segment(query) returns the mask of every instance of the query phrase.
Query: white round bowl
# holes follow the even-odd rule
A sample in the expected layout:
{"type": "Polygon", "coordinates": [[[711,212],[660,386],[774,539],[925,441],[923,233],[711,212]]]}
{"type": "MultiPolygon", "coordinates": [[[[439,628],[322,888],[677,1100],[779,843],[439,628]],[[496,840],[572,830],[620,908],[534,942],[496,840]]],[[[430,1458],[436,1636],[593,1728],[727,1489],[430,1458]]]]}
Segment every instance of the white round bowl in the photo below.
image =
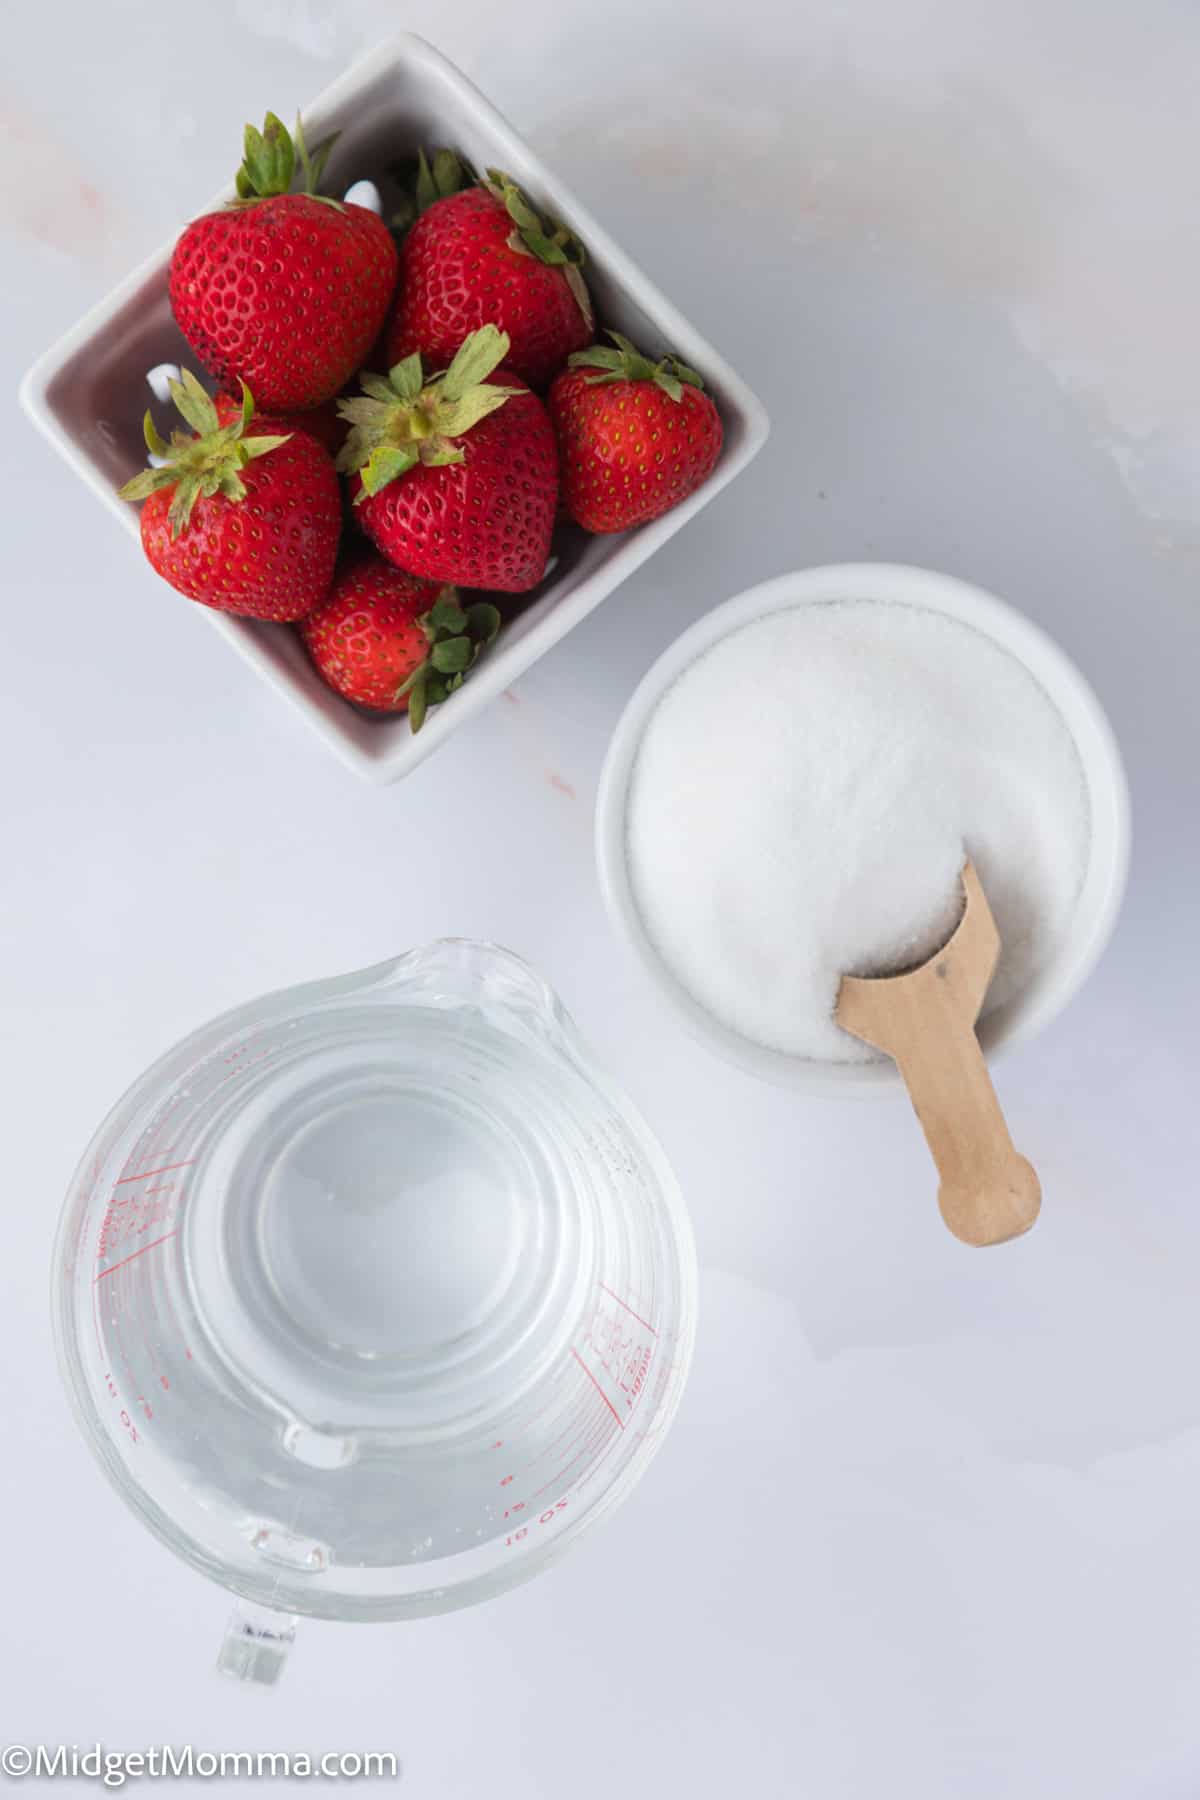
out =
{"type": "Polygon", "coordinates": [[[695,660],[722,639],[764,615],[802,605],[855,599],[900,603],[940,613],[973,627],[1017,658],[1038,682],[1059,711],[1077,746],[1087,786],[1091,820],[1089,859],[1071,927],[1054,954],[1019,993],[981,1021],[979,1036],[988,1054],[1033,1037],[1065,1007],[1095,966],[1114,929],[1126,883],[1130,841],[1128,786],[1115,737],[1095,695],[1078,669],[1048,636],[1007,603],[959,579],[914,567],[880,564],[842,564],[797,571],[772,579],[718,606],[679,637],[654,664],[633,695],[617,727],[603,769],[597,802],[596,839],[601,886],[609,913],[682,1025],[714,1052],[752,1074],[796,1088],[850,1093],[897,1089],[900,1077],[890,1060],[839,1063],[806,1059],[759,1045],[718,1020],[675,978],[648,936],[634,900],[627,859],[627,809],[630,780],[646,727],[662,696],[695,660]]]}

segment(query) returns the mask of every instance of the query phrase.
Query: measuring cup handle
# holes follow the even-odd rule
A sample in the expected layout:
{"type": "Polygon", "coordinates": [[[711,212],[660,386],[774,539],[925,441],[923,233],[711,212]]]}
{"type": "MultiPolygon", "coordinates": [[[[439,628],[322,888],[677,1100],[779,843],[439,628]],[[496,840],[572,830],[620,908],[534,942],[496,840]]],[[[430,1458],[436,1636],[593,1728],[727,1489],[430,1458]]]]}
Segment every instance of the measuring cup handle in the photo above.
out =
{"type": "Polygon", "coordinates": [[[291,1615],[239,1601],[230,1617],[216,1663],[217,1671],[234,1679],[262,1686],[273,1686],[279,1681],[295,1637],[295,1620],[291,1615]]]}

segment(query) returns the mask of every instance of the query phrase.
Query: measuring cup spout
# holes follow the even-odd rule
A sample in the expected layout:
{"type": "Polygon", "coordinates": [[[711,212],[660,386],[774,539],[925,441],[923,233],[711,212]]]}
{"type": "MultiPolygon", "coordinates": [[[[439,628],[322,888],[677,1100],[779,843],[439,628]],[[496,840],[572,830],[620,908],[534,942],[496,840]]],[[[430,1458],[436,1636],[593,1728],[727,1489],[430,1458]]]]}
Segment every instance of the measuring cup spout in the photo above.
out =
{"type": "Polygon", "coordinates": [[[407,953],[367,973],[368,980],[419,1004],[451,1009],[458,1005],[484,1015],[493,1024],[519,1037],[538,1037],[565,1048],[573,1033],[573,1025],[553,989],[518,955],[494,943],[464,938],[444,938],[407,953]]]}

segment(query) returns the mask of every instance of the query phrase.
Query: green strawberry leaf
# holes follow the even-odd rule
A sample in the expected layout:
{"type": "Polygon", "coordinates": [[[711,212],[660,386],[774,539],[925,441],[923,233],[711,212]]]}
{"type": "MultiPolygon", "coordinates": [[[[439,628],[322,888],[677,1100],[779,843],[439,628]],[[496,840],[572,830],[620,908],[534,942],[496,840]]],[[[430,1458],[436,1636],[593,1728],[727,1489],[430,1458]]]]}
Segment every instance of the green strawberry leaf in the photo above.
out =
{"type": "Polygon", "coordinates": [[[516,230],[507,240],[509,248],[534,256],[548,266],[561,268],[589,331],[594,327],[594,316],[589,293],[581,272],[587,256],[583,244],[568,227],[555,220],[541,217],[517,184],[504,172],[494,168],[487,171],[486,188],[505,208],[516,230]]]}
{"type": "Polygon", "coordinates": [[[396,478],[411,469],[420,458],[415,448],[407,446],[378,445],[372,452],[360,471],[363,494],[374,495],[396,478]]]}
{"type": "Polygon", "coordinates": [[[342,420],[356,427],[365,427],[373,425],[379,420],[381,406],[389,407],[395,405],[395,395],[390,393],[387,401],[357,396],[346,399],[339,399],[337,403],[337,413],[342,420]]]}
{"type": "Polygon", "coordinates": [[[144,415],[143,426],[143,435],[148,451],[152,454],[162,457],[168,456],[169,446],[158,432],[154,424],[151,413],[148,409],[144,415]]]}
{"type": "Polygon", "coordinates": [[[207,497],[218,491],[231,501],[240,502],[246,498],[245,486],[235,468],[226,467],[203,479],[202,490],[207,497]]]}
{"type": "Polygon", "coordinates": [[[210,397],[190,370],[183,369],[180,381],[171,380],[168,385],[170,393],[178,411],[198,436],[207,436],[219,430],[219,423],[215,407],[210,397]]]}
{"type": "MultiPolygon", "coordinates": [[[[423,668],[409,689],[408,715],[411,729],[414,735],[420,731],[426,719],[428,702],[428,683],[423,668]]],[[[401,688],[398,698],[404,694],[401,688]]]]}
{"type": "Polygon", "coordinates": [[[243,161],[235,176],[236,200],[233,205],[247,207],[263,199],[285,195],[291,192],[298,158],[304,178],[303,192],[340,212],[344,210],[340,202],[316,192],[338,133],[332,134],[310,152],[305,139],[302,121],[298,115],[293,136],[274,113],[267,113],[262,132],[249,123],[244,129],[243,161]]]}
{"type": "Polygon", "coordinates": [[[141,471],[118,489],[118,496],[128,501],[141,501],[162,488],[174,485],[179,481],[178,471],[171,468],[160,468],[141,471]]]}
{"type": "Polygon", "coordinates": [[[460,437],[523,390],[490,384],[483,384],[468,391],[462,398],[439,410],[438,425],[440,433],[447,437],[460,437]]]}
{"type": "Polygon", "coordinates": [[[450,148],[443,147],[434,151],[431,160],[423,148],[418,151],[415,180],[411,174],[411,168],[393,170],[402,179],[411,183],[411,193],[404,194],[403,213],[393,222],[393,228],[406,229],[422,214],[439,201],[461,191],[471,185],[475,178],[465,160],[450,148]]]}
{"type": "Polygon", "coordinates": [[[307,146],[301,117],[298,112],[293,134],[295,147],[298,152],[304,177],[304,191],[308,196],[319,197],[317,191],[330,154],[340,134],[336,131],[321,141],[310,154],[307,146]]]}
{"type": "Polygon", "coordinates": [[[180,481],[176,487],[174,496],[168,510],[168,518],[173,539],[177,538],[188,526],[196,502],[200,497],[201,490],[199,483],[180,481]]]}
{"type": "Polygon", "coordinates": [[[410,403],[415,401],[421,393],[423,385],[422,360],[419,352],[414,352],[390,369],[384,387],[388,389],[387,394],[381,394],[368,383],[379,378],[364,376],[360,378],[363,390],[377,398],[385,398],[392,403],[398,398],[402,401],[410,403]]]}
{"type": "Polygon", "coordinates": [[[565,266],[569,259],[562,246],[535,228],[521,231],[521,237],[528,250],[540,261],[549,266],[565,266]]]}
{"type": "Polygon", "coordinates": [[[460,687],[466,675],[485,647],[495,638],[501,623],[499,610],[490,602],[474,602],[464,610],[453,587],[447,587],[440,592],[430,609],[419,621],[429,640],[429,654],[396,692],[397,701],[409,696],[409,717],[414,732],[422,727],[430,707],[441,703],[460,687]]]}
{"type": "Polygon", "coordinates": [[[704,385],[702,375],[673,355],[669,355],[663,359],[669,372],[682,382],[702,389],[704,385]]]}
{"type": "Polygon", "coordinates": [[[467,630],[468,617],[451,590],[448,594],[440,595],[422,621],[427,631],[433,634],[444,632],[457,635],[467,630]]]}
{"type": "Polygon", "coordinates": [[[542,231],[541,221],[523,193],[510,178],[499,171],[489,170],[489,176],[502,188],[502,196],[509,216],[523,235],[530,233],[541,235],[542,231]]]}
{"type": "Polygon", "coordinates": [[[294,434],[287,434],[258,436],[240,440],[240,447],[246,460],[253,460],[263,456],[289,442],[294,434]]]}
{"type": "Polygon", "coordinates": [[[419,215],[415,195],[401,194],[393,211],[388,215],[387,222],[389,230],[397,240],[401,239],[411,227],[419,215]]]}
{"type": "Polygon", "coordinates": [[[477,653],[477,648],[467,636],[447,638],[434,644],[430,654],[430,660],[434,669],[445,674],[461,673],[470,667],[477,653]]]}
{"type": "Polygon", "coordinates": [[[432,168],[433,181],[439,197],[448,197],[462,190],[468,179],[464,165],[454,150],[444,147],[435,151],[432,168]]]}
{"type": "Polygon", "coordinates": [[[501,623],[501,615],[499,610],[494,604],[487,602],[474,602],[466,610],[466,629],[481,649],[494,641],[499,631],[501,623]]]}
{"type": "Polygon", "coordinates": [[[456,152],[446,146],[435,150],[431,164],[422,148],[418,153],[418,171],[415,190],[418,213],[423,213],[439,200],[460,192],[471,183],[473,178],[456,152]]]}
{"type": "Polygon", "coordinates": [[[423,213],[441,197],[424,150],[420,148],[418,152],[418,172],[415,193],[418,213],[423,213]]]}
{"type": "Polygon", "coordinates": [[[616,348],[594,344],[568,357],[568,366],[575,369],[595,368],[606,372],[589,378],[588,385],[595,386],[619,380],[653,382],[676,403],[682,402],[684,384],[703,389],[701,375],[670,353],[655,363],[641,353],[626,336],[614,330],[608,333],[616,348]]]}
{"type": "Polygon", "coordinates": [[[594,330],[595,318],[590,295],[579,264],[571,261],[563,270],[564,277],[585,322],[586,330],[594,330]]]}
{"type": "MultiPolygon", "coordinates": [[[[362,371],[358,378],[364,394],[373,400],[388,405],[395,403],[396,391],[390,378],[370,371],[362,371]]],[[[339,401],[339,409],[360,404],[353,400],[339,401]]],[[[343,418],[351,415],[342,413],[343,418]]]]}
{"type": "Polygon", "coordinates": [[[386,379],[370,371],[360,376],[362,394],[337,402],[338,416],[353,427],[335,459],[339,472],[362,472],[365,493],[373,493],[420,463],[431,468],[465,461],[464,451],[451,441],[464,435],[521,390],[489,383],[487,377],[497,369],[510,348],[508,335],[489,323],[466,337],[447,370],[425,381],[420,355],[414,353],[392,366],[386,379]]]}
{"type": "Polygon", "coordinates": [[[621,372],[624,368],[625,360],[622,352],[608,346],[594,345],[572,354],[568,357],[568,366],[572,368],[595,367],[621,372]]]}
{"type": "Polygon", "coordinates": [[[248,122],[244,132],[244,159],[239,174],[239,193],[245,181],[253,195],[264,197],[286,194],[290,190],[295,168],[295,148],[287,129],[275,114],[267,112],[262,133],[248,122]]]}
{"type": "Polygon", "coordinates": [[[502,363],[510,348],[510,337],[493,324],[486,324],[468,336],[458,350],[441,383],[441,393],[448,402],[459,402],[470,389],[485,381],[502,363]]]}
{"type": "Polygon", "coordinates": [[[142,421],[146,447],[154,457],[164,459],[161,467],[142,470],[118,490],[121,498],[134,502],[147,499],[153,492],[174,488],[168,515],[173,538],[188,528],[197,500],[219,495],[235,505],[245,500],[247,489],[241,477],[242,468],[287,443],[292,433],[243,436],[254,417],[254,402],[249,388],[243,383],[240,409],[225,426],[220,425],[216,406],[195,375],[185,368],[179,380],[168,384],[177,408],[193,432],[173,432],[168,445],[157,431],[148,412],[142,421]]]}

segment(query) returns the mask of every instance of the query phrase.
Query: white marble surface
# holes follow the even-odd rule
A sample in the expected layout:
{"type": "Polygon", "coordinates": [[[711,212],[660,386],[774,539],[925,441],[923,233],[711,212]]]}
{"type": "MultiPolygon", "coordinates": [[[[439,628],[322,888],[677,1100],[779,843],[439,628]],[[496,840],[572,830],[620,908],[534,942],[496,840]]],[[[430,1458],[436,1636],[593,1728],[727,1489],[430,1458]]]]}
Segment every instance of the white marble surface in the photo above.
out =
{"type": "MultiPolygon", "coordinates": [[[[1200,1790],[1198,1119],[1196,906],[1200,499],[1200,243],[1196,231],[1200,19],[1178,0],[886,0],[814,5],[460,0],[426,28],[498,101],[769,400],[776,435],[756,466],[486,716],[396,790],[358,786],[149,569],[12,411],[5,431],[2,710],[5,1167],[0,1741],[396,1750],[415,1797],[807,1794],[824,1800],[1185,1799],[1200,1790]],[[631,1504],[560,1569],[489,1607],[405,1628],[303,1627],[284,1687],[265,1697],[210,1673],[228,1601],[155,1547],[103,1483],[69,1420],[52,1363],[45,1301],[51,1226],[76,1154],[109,1101],[161,1048],[200,1019],[258,990],[366,963],[444,931],[493,935],[539,964],[655,1124],[684,1181],[699,1237],[704,1312],[694,1377],[673,1436],[631,1504]],[[1001,1069],[1012,1119],[1043,1170],[1047,1206],[1034,1236],[995,1254],[968,1254],[939,1227],[923,1151],[903,1104],[794,1100],[727,1071],[681,1038],[608,931],[593,880],[589,814],[603,747],[632,681],[684,623],[748,582],[800,563],[869,556],[931,562],[995,587],[1049,627],[1092,677],[1122,738],[1133,782],[1136,842],[1130,899],[1109,958],[1065,1018],[1001,1069]]],[[[168,5],[62,0],[6,18],[0,187],[0,354],[8,379],[212,189],[233,159],[242,119],[304,101],[353,54],[425,13],[381,0],[234,0],[219,18],[168,5]]]]}

